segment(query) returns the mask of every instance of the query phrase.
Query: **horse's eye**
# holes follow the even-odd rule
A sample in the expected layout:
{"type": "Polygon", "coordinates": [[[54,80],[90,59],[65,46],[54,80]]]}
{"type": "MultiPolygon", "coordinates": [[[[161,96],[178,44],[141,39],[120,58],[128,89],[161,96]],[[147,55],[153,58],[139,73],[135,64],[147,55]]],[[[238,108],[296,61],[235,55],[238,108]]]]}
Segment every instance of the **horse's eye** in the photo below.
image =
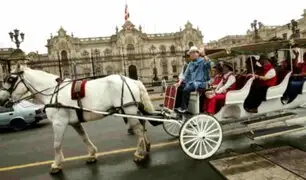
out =
{"type": "Polygon", "coordinates": [[[11,77],[9,77],[7,81],[9,83],[10,83],[14,82],[15,78],[11,77]]]}

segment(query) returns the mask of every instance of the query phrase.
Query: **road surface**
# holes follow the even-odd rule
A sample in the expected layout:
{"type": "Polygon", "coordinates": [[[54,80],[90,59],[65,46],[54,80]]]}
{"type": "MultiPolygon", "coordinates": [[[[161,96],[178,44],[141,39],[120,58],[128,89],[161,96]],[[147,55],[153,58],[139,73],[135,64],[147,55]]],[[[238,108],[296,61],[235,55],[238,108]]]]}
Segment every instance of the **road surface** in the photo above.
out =
{"type": "MultiPolygon", "coordinates": [[[[1,143],[0,146],[1,151],[0,156],[0,180],[38,180],[61,179],[65,180],[110,179],[114,180],[119,179],[133,180],[140,179],[165,179],[169,180],[180,179],[218,180],[224,178],[209,164],[209,160],[217,159],[231,155],[227,150],[232,149],[239,153],[249,152],[252,141],[246,137],[239,137],[235,136],[226,138],[217,155],[210,159],[201,161],[192,160],[182,152],[177,141],[165,133],[161,126],[155,127],[149,125],[148,130],[149,137],[153,145],[150,161],[146,167],[138,167],[133,163],[132,159],[136,142],[136,137],[127,135],[127,128],[122,119],[114,117],[108,117],[102,120],[83,124],[90,137],[94,144],[98,147],[100,156],[97,164],[87,165],[83,156],[87,154],[85,147],[77,134],[72,127],[68,128],[65,134],[63,151],[67,162],[64,163],[63,175],[53,176],[49,175],[50,165],[53,159],[53,135],[52,128],[48,121],[41,122],[37,127],[19,132],[15,132],[1,131],[0,136],[1,143]]],[[[300,134],[297,139],[296,135],[280,138],[274,138],[267,141],[257,142],[269,146],[292,145],[306,151],[306,137],[300,134]]]]}

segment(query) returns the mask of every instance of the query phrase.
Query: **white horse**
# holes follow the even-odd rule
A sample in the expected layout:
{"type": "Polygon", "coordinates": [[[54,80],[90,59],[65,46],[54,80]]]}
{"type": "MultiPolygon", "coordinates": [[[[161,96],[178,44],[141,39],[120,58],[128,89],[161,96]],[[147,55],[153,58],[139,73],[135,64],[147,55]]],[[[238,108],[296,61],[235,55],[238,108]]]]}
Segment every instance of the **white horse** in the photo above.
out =
{"type": "MultiPolygon", "coordinates": [[[[16,69],[12,71],[9,77],[5,79],[3,87],[0,91],[0,102],[2,105],[9,100],[10,96],[14,100],[20,99],[23,95],[29,91],[40,101],[45,104],[50,104],[51,97],[53,100],[51,104],[55,102],[55,96],[53,99],[54,92],[57,85],[59,85],[58,98],[58,103],[67,106],[78,107],[77,101],[71,99],[71,80],[63,81],[60,86],[56,80],[59,77],[39,70],[34,70],[18,64],[16,69]]],[[[91,141],[79,120],[77,115],[75,109],[61,108],[46,108],[46,113],[48,118],[52,123],[54,134],[54,144],[55,156],[54,161],[51,166],[51,174],[55,174],[61,172],[64,158],[62,149],[64,133],[69,124],[71,125],[81,137],[87,147],[89,155],[87,163],[93,163],[97,161],[96,152],[97,154],[97,148],[91,141]]],[[[113,107],[121,107],[121,102],[123,82],[120,75],[111,75],[106,77],[88,81],[85,88],[86,96],[81,100],[83,108],[104,112],[113,107]]],[[[128,85],[124,84],[123,99],[123,104],[134,102],[131,93],[132,92],[137,102],[142,103],[146,112],[150,113],[154,113],[154,108],[146,89],[142,83],[142,82],[123,77],[128,85]],[[131,92],[127,89],[129,85],[131,92]]],[[[134,154],[134,162],[137,163],[144,162],[149,155],[150,143],[147,137],[144,123],[140,123],[137,119],[133,119],[129,118],[128,121],[133,124],[132,129],[138,137],[137,151],[134,154]]],[[[84,111],[83,115],[85,122],[102,119],[104,115],[84,111]]],[[[123,108],[126,114],[137,114],[139,110],[137,106],[133,105],[123,108]]]]}

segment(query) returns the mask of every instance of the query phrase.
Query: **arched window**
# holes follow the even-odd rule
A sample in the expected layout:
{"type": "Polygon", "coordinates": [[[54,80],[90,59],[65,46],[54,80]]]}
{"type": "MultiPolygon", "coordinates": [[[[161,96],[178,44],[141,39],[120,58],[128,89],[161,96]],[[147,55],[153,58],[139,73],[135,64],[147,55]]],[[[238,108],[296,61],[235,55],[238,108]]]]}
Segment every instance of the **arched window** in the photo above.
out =
{"type": "Polygon", "coordinates": [[[165,45],[160,45],[159,49],[160,49],[161,54],[164,55],[166,54],[166,49],[165,45]]]}
{"type": "Polygon", "coordinates": [[[194,43],[193,42],[189,42],[188,45],[190,49],[192,46],[194,46],[194,43]]]}
{"type": "Polygon", "coordinates": [[[84,50],[81,54],[82,57],[89,57],[89,55],[88,51],[84,50]]]}
{"type": "Polygon", "coordinates": [[[127,47],[127,55],[129,60],[132,60],[136,58],[134,58],[135,56],[134,57],[135,53],[135,48],[133,44],[128,44],[127,47]]]}
{"type": "Polygon", "coordinates": [[[171,54],[175,54],[175,46],[173,44],[170,48],[170,50],[171,54]]]}
{"type": "Polygon", "coordinates": [[[176,74],[177,72],[177,62],[176,61],[172,61],[171,63],[172,67],[172,73],[176,74]]]}
{"type": "Polygon", "coordinates": [[[107,61],[111,61],[112,59],[111,55],[112,57],[112,51],[111,50],[107,48],[107,49],[104,50],[104,54],[106,62],[107,61]]]}
{"type": "Polygon", "coordinates": [[[69,68],[68,55],[67,51],[63,50],[62,52],[61,50],[61,60],[63,65],[64,73],[64,77],[68,77],[69,75],[69,68]]]}
{"type": "Polygon", "coordinates": [[[168,73],[168,66],[167,59],[162,59],[161,66],[162,64],[162,73],[163,75],[167,75],[168,73]]]}

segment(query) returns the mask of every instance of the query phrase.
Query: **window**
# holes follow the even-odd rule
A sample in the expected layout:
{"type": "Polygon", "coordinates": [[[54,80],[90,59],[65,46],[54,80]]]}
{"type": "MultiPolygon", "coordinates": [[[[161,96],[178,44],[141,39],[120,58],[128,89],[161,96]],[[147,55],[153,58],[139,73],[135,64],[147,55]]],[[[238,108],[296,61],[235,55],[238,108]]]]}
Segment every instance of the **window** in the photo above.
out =
{"type": "Polygon", "coordinates": [[[135,59],[134,54],[135,56],[135,48],[133,44],[128,44],[127,47],[127,55],[129,60],[131,60],[135,59]]]}
{"type": "Polygon", "coordinates": [[[170,50],[171,54],[175,54],[175,46],[173,44],[170,48],[170,50]]]}
{"type": "Polygon", "coordinates": [[[168,60],[164,59],[162,61],[162,73],[163,75],[167,75],[168,73],[168,66],[167,61],[168,60]]]}
{"type": "Polygon", "coordinates": [[[164,55],[166,54],[166,47],[163,45],[161,45],[159,49],[160,49],[161,54],[164,55]]]}
{"type": "Polygon", "coordinates": [[[111,54],[112,56],[112,51],[111,50],[107,48],[107,50],[106,48],[104,52],[105,58],[106,61],[111,61],[112,59],[111,54]]]}
{"type": "Polygon", "coordinates": [[[284,40],[287,40],[287,33],[285,33],[282,35],[284,40]]]}
{"type": "Polygon", "coordinates": [[[177,73],[177,66],[176,65],[172,65],[172,71],[173,73],[177,73]]]}
{"type": "Polygon", "coordinates": [[[193,42],[189,42],[188,45],[190,49],[192,46],[194,46],[194,43],[193,42]]]}

